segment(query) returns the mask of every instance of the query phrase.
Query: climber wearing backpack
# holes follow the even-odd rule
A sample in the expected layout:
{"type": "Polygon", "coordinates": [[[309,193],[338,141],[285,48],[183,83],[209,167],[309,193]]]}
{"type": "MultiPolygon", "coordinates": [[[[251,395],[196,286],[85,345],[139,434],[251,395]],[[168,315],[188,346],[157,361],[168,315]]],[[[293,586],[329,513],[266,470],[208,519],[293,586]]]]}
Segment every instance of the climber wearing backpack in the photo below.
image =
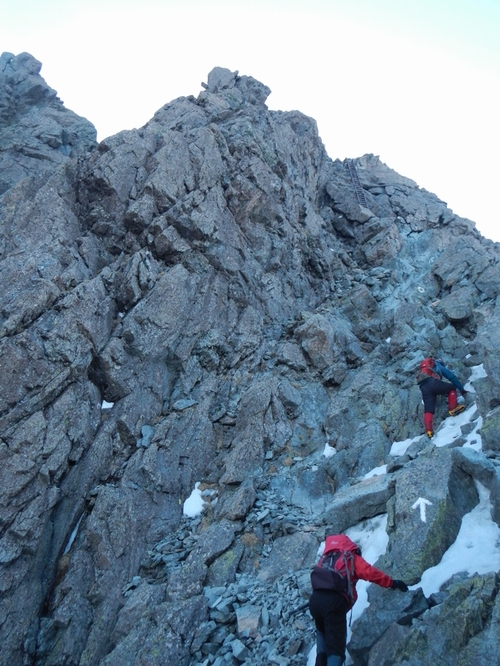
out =
{"type": "MultiPolygon", "coordinates": [[[[446,395],[448,400],[448,412],[450,416],[455,416],[465,410],[465,404],[458,404],[457,397],[456,387],[452,384],[442,381],[439,371],[443,374],[443,368],[449,373],[453,374],[441,363],[436,364],[435,358],[429,357],[420,362],[416,378],[418,384],[421,391],[424,405],[424,425],[426,433],[430,439],[433,435],[433,416],[435,412],[436,402],[438,395],[446,395]]],[[[466,391],[462,386],[462,391],[466,391]]]]}
{"type": "Polygon", "coordinates": [[[315,622],[316,629],[317,653],[315,666],[341,666],[345,658],[347,627],[347,614],[357,600],[356,584],[359,579],[365,580],[387,588],[398,589],[406,592],[408,588],[404,582],[392,578],[363,559],[359,546],[347,536],[342,534],[327,536],[323,555],[311,573],[311,583],[313,591],[309,601],[309,610],[315,622]]]}

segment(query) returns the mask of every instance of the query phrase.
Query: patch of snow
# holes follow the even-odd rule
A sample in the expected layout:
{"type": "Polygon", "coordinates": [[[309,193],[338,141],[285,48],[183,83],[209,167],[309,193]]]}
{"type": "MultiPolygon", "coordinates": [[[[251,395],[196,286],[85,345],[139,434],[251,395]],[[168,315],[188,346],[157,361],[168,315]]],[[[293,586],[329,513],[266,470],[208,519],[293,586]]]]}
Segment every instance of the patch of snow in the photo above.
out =
{"type": "Polygon", "coordinates": [[[335,448],[330,446],[328,443],[325,443],[325,447],[323,453],[323,455],[327,458],[328,458],[336,454],[337,452],[335,448]]]}
{"type": "Polygon", "coordinates": [[[369,473],[365,474],[363,478],[366,479],[379,475],[383,475],[387,473],[387,465],[383,465],[372,469],[369,473]]]}
{"type": "Polygon", "coordinates": [[[419,583],[409,589],[414,589],[421,587],[426,597],[433,593],[438,592],[444,583],[457,573],[466,572],[471,576],[475,573],[482,574],[499,571],[500,567],[500,528],[491,518],[492,507],[489,490],[476,481],[480,503],[469,513],[463,517],[460,530],[455,541],[444,554],[439,564],[425,571],[419,583]]]}
{"type": "Polygon", "coordinates": [[[76,537],[82,520],[84,515],[83,512],[71,534],[67,544],[63,552],[63,556],[69,552],[76,537]]]}
{"type": "Polygon", "coordinates": [[[420,439],[420,435],[414,438],[408,439],[393,443],[390,450],[390,456],[399,456],[404,455],[412,443],[420,439]]]}
{"type": "Polygon", "coordinates": [[[466,384],[464,384],[464,388],[471,393],[475,393],[475,390],[473,386],[473,382],[478,379],[487,377],[488,376],[484,368],[483,364],[479,364],[481,365],[471,367],[472,372],[470,377],[466,384]]]}
{"type": "MultiPolygon", "coordinates": [[[[458,416],[446,418],[439,428],[436,432],[432,440],[436,447],[440,447],[448,445],[457,439],[462,436],[462,432],[461,427],[471,423],[473,417],[477,412],[477,408],[474,402],[470,407],[460,414],[458,416]]],[[[479,426],[476,426],[475,431],[475,438],[480,443],[476,450],[480,450],[482,445],[480,436],[477,432],[479,426]]]]}
{"type": "Polygon", "coordinates": [[[202,498],[202,493],[199,489],[200,482],[197,482],[190,496],[185,501],[183,507],[183,514],[191,518],[198,516],[202,511],[205,504],[204,500],[202,498]]]}
{"type": "Polygon", "coordinates": [[[481,365],[471,367],[472,373],[468,381],[468,383],[472,383],[473,382],[477,379],[484,378],[488,376],[484,368],[483,364],[479,364],[481,365]]]}

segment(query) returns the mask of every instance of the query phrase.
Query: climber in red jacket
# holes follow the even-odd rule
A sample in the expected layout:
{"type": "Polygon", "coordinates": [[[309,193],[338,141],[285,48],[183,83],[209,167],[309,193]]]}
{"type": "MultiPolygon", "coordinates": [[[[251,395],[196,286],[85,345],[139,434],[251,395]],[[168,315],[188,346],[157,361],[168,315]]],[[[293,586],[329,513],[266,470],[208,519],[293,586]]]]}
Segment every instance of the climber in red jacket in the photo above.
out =
{"type": "Polygon", "coordinates": [[[360,548],[347,535],[329,535],[325,542],[324,554],[319,562],[319,567],[333,553],[339,552],[335,570],[340,572],[344,571],[347,582],[345,592],[329,588],[327,583],[319,583],[319,588],[313,573],[311,577],[313,591],[309,601],[309,609],[316,625],[317,652],[315,666],[342,666],[345,656],[347,629],[347,614],[357,600],[356,583],[360,579],[375,583],[382,587],[402,590],[406,592],[408,588],[404,582],[390,577],[382,571],[371,565],[362,557],[360,548]],[[343,556],[345,567],[340,563],[343,556]]]}

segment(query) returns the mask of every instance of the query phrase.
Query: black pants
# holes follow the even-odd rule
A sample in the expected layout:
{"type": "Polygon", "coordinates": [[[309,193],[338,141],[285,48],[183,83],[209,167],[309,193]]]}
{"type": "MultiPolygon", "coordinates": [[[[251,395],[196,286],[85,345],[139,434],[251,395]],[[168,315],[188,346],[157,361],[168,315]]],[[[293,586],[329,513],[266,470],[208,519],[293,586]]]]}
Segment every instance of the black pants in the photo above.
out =
{"type": "Polygon", "coordinates": [[[310,612],[314,620],[318,634],[317,641],[317,653],[326,652],[326,656],[335,655],[339,655],[344,661],[345,657],[347,626],[346,616],[349,609],[347,599],[341,594],[336,592],[324,590],[314,590],[309,601],[309,606],[310,612]]]}
{"type": "Polygon", "coordinates": [[[452,391],[457,389],[451,384],[431,377],[420,384],[420,388],[424,404],[424,411],[434,414],[435,413],[436,401],[438,395],[447,395],[452,391]]]}

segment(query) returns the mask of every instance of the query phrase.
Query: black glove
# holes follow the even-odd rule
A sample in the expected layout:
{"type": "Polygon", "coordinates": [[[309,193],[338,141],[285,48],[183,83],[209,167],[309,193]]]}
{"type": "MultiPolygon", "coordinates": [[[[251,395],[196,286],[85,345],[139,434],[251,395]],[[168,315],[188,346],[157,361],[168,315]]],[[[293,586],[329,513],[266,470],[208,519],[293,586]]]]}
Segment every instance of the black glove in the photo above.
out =
{"type": "Polygon", "coordinates": [[[461,394],[465,399],[465,397],[469,392],[466,390],[462,390],[461,393],[461,394]]]}
{"type": "Polygon", "coordinates": [[[404,592],[408,592],[408,586],[402,581],[394,578],[391,587],[393,589],[398,589],[404,592]]]}

